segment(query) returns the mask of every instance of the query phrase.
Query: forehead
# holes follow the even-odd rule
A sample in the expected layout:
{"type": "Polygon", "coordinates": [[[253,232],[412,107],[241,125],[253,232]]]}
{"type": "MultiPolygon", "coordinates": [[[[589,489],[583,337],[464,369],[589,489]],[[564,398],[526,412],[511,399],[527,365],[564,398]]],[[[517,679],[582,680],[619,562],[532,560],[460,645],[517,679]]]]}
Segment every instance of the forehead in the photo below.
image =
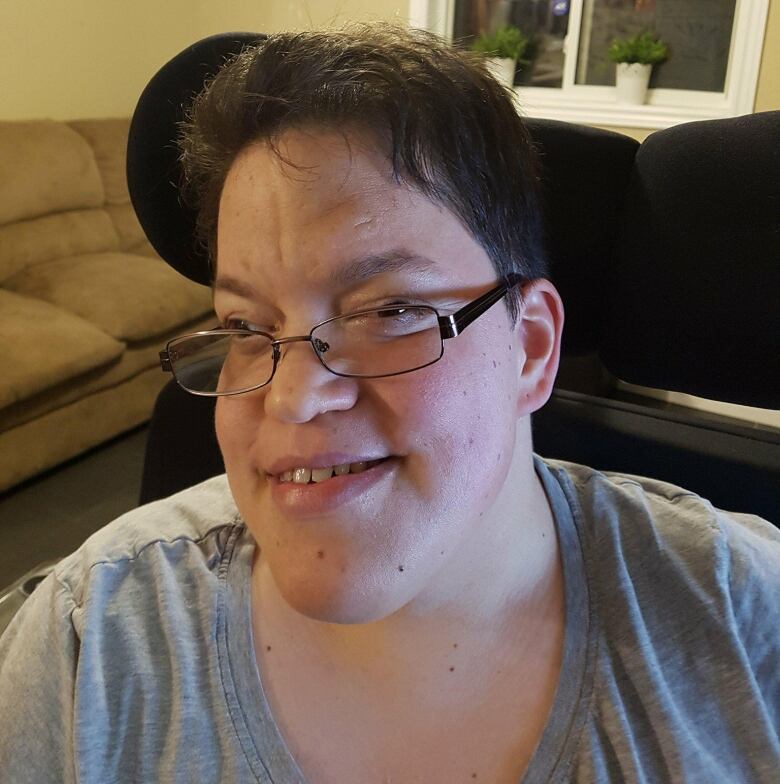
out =
{"type": "Polygon", "coordinates": [[[275,151],[267,141],[245,148],[231,167],[223,188],[218,221],[218,278],[249,276],[265,290],[272,291],[290,276],[302,284],[331,284],[343,278],[339,269],[368,257],[427,260],[429,268],[458,279],[468,263],[476,261],[484,269],[486,255],[454,215],[413,188],[394,179],[386,148],[368,133],[302,129],[286,132],[276,143],[275,151]]]}
{"type": "Polygon", "coordinates": [[[351,132],[344,133],[324,128],[290,129],[272,141],[264,140],[244,148],[237,157],[227,175],[220,204],[220,221],[231,213],[248,208],[268,210],[270,219],[281,208],[293,206],[303,210],[302,220],[316,218],[319,213],[329,213],[340,208],[370,210],[381,205],[391,208],[398,205],[404,195],[411,196],[410,189],[394,182],[388,158],[377,139],[368,133],[351,132]]]}

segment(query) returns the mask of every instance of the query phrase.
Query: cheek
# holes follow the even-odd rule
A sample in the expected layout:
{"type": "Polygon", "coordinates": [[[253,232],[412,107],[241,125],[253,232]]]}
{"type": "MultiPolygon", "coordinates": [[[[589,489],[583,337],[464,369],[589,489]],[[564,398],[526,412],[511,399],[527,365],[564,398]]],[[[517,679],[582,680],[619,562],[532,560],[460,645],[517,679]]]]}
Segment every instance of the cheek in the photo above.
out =
{"type": "Polygon", "coordinates": [[[439,491],[454,495],[460,487],[473,489],[475,484],[492,485],[493,481],[502,482],[511,460],[516,430],[516,374],[512,363],[515,353],[509,340],[499,345],[473,340],[455,350],[448,350],[439,362],[407,378],[403,401],[396,399],[398,418],[409,439],[411,468],[423,473],[430,497],[439,491]]]}
{"type": "Polygon", "coordinates": [[[257,431],[257,427],[251,427],[247,424],[253,421],[253,411],[254,407],[249,396],[218,397],[215,412],[215,426],[218,443],[222,454],[226,469],[229,475],[239,475],[247,470],[250,465],[249,458],[257,431]]]}

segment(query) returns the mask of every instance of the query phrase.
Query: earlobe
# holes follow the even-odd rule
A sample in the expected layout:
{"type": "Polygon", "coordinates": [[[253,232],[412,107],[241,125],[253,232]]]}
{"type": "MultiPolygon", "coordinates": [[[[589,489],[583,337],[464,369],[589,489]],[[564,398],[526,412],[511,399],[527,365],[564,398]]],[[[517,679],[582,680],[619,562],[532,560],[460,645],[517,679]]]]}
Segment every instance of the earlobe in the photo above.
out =
{"type": "Polygon", "coordinates": [[[520,346],[524,359],[520,373],[517,404],[519,416],[527,415],[541,408],[548,400],[552,391],[559,364],[561,339],[564,320],[563,304],[556,288],[548,279],[537,279],[526,284],[523,288],[523,304],[517,327],[520,346]]]}

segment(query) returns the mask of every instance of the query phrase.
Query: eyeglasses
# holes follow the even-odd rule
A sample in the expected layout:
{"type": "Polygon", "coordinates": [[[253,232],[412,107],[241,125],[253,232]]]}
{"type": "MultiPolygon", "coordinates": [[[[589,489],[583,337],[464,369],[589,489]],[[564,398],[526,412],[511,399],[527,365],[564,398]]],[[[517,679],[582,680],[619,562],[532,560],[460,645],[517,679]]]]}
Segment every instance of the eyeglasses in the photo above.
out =
{"type": "Polygon", "coordinates": [[[162,371],[172,372],[177,383],[188,392],[202,396],[216,396],[240,394],[258,389],[269,383],[275,374],[281,355],[280,346],[295,342],[308,342],[322,365],[337,377],[376,378],[405,374],[433,364],[443,356],[445,340],[455,337],[524,279],[512,274],[506,282],[492,289],[451,315],[441,316],[434,307],[394,304],[331,318],[313,327],[308,335],[275,339],[268,333],[251,329],[214,329],[185,335],[171,340],[160,354],[162,371]]]}

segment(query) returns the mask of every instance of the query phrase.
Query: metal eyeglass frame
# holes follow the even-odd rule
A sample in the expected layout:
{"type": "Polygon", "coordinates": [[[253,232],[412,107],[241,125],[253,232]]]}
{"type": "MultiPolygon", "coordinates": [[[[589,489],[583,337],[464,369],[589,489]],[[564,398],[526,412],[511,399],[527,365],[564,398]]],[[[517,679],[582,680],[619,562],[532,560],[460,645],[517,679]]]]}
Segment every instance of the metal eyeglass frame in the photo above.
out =
{"type": "MultiPolygon", "coordinates": [[[[259,389],[270,383],[274,376],[281,356],[280,346],[288,343],[299,342],[309,342],[320,363],[330,372],[337,376],[356,378],[382,378],[410,373],[436,363],[444,354],[444,340],[454,338],[507,294],[512,288],[525,281],[521,275],[509,274],[504,283],[500,284],[464,306],[453,314],[442,317],[432,306],[410,305],[406,307],[427,308],[436,314],[442,342],[442,349],[438,357],[424,364],[402,371],[372,375],[340,373],[331,369],[325,362],[320,354],[322,341],[312,336],[313,332],[324,325],[346,317],[342,316],[333,317],[315,325],[308,335],[293,336],[276,339],[271,335],[260,330],[216,328],[180,336],[168,342],[165,349],[159,352],[160,363],[162,371],[172,373],[177,382],[188,393],[199,396],[212,397],[241,394],[259,389]],[[217,334],[247,334],[262,335],[270,339],[273,352],[273,368],[267,382],[239,390],[227,392],[198,392],[184,387],[176,376],[171,360],[171,351],[176,342],[189,338],[217,334]]],[[[345,315],[354,316],[387,310],[393,306],[379,307],[345,315]]]]}

